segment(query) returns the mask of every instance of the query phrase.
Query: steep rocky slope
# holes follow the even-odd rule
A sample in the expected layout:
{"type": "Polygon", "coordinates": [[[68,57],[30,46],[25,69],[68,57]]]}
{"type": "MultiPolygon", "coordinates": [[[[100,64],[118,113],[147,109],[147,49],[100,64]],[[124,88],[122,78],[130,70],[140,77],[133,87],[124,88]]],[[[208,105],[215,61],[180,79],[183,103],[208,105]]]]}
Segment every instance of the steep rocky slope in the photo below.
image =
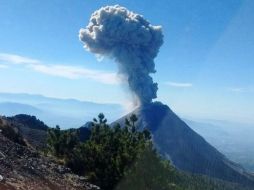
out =
{"type": "Polygon", "coordinates": [[[36,149],[41,149],[45,148],[46,143],[46,139],[48,126],[43,123],[43,122],[39,120],[34,116],[27,115],[23,114],[21,114],[11,117],[6,117],[5,119],[8,124],[9,125],[16,128],[18,131],[24,138],[29,145],[36,149]]]}
{"type": "MultiPolygon", "coordinates": [[[[67,189],[80,190],[87,190],[98,189],[97,187],[88,183],[85,178],[75,175],[67,168],[59,164],[51,158],[42,155],[38,153],[35,149],[24,144],[15,143],[15,139],[10,139],[8,135],[3,134],[3,129],[7,129],[12,130],[13,126],[4,118],[0,118],[0,185],[0,190],[14,190],[18,189],[27,190],[57,190],[55,189],[63,190],[67,189]]],[[[19,131],[15,129],[15,131],[18,135],[19,131]]]]}

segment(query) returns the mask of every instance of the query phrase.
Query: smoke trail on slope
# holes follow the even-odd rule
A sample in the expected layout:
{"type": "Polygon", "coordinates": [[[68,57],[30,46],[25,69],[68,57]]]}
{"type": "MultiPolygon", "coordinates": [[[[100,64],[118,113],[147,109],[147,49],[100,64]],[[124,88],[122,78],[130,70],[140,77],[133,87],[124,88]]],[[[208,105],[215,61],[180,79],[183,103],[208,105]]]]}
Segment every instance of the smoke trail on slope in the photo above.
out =
{"type": "Polygon", "coordinates": [[[154,58],[157,56],[159,49],[163,42],[163,34],[160,26],[153,26],[145,19],[141,15],[134,13],[118,5],[110,6],[103,7],[92,14],[88,27],[80,29],[79,36],[80,39],[84,44],[85,49],[95,54],[112,58],[118,63],[121,74],[125,75],[128,80],[129,86],[131,90],[138,98],[141,104],[151,103],[152,99],[157,98],[157,83],[154,83],[152,77],[148,74],[157,72],[155,70],[154,58]]]}

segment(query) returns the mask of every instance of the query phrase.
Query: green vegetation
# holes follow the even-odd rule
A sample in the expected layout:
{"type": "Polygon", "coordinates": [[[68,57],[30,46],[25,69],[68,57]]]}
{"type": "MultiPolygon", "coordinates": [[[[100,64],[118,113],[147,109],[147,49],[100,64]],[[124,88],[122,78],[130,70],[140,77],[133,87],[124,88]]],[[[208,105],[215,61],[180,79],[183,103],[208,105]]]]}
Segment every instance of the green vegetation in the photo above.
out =
{"type": "Polygon", "coordinates": [[[153,148],[151,144],[147,147],[146,147],[136,160],[132,164],[132,166],[128,169],[123,178],[119,183],[116,188],[116,190],[147,190],[145,189],[154,190],[181,190],[180,186],[175,184],[176,178],[177,180],[176,170],[170,165],[168,161],[161,159],[153,148]]]}
{"type": "Polygon", "coordinates": [[[112,127],[109,126],[103,114],[99,114],[98,119],[94,119],[92,123],[90,138],[84,142],[80,142],[80,135],[78,130],[71,129],[69,130],[60,130],[59,126],[48,130],[48,151],[59,159],[64,160],[65,164],[69,167],[76,173],[80,175],[84,175],[88,178],[90,182],[99,186],[105,190],[110,190],[114,189],[119,190],[202,190],[245,190],[239,185],[230,183],[201,176],[186,174],[175,169],[170,163],[159,156],[153,146],[150,133],[147,129],[139,130],[135,124],[138,119],[134,114],[126,120],[124,127],[117,124],[112,127]]]}
{"type": "Polygon", "coordinates": [[[96,184],[104,189],[113,189],[115,186],[124,175],[126,171],[133,163],[148,145],[150,142],[151,137],[149,132],[146,130],[139,132],[134,125],[135,121],[135,116],[131,117],[130,120],[126,120],[126,125],[122,128],[118,125],[111,128],[106,122],[103,114],[100,114],[98,119],[99,120],[95,119],[91,131],[91,136],[89,140],[75,148],[71,158],[67,164],[77,172],[79,173],[88,175],[91,182],[96,184]]]}
{"type": "Polygon", "coordinates": [[[150,132],[145,129],[139,131],[135,125],[137,118],[134,114],[128,119],[126,119],[124,128],[117,124],[113,127],[109,126],[103,114],[99,114],[98,119],[94,119],[91,130],[91,134],[89,139],[83,143],[78,141],[78,133],[73,130],[69,130],[61,131],[59,126],[48,131],[48,147],[50,152],[57,157],[61,159],[65,159],[65,163],[75,172],[79,174],[88,176],[89,180],[103,189],[108,190],[114,189],[119,182],[124,179],[117,188],[123,189],[124,187],[129,190],[130,181],[133,180],[127,176],[139,175],[142,174],[135,171],[142,172],[140,163],[151,165],[157,171],[151,171],[147,170],[147,174],[150,173],[142,184],[135,186],[139,189],[146,188],[146,184],[154,188],[151,189],[168,189],[172,186],[169,180],[164,174],[169,166],[162,162],[153,148],[150,132]],[[149,172],[156,172],[156,178],[152,181],[148,178],[152,174],[149,172]],[[154,155],[146,162],[140,161],[150,157],[150,155],[154,155]],[[160,172],[160,168],[165,170],[164,173],[160,172]]]}
{"type": "Polygon", "coordinates": [[[48,129],[48,133],[47,144],[48,149],[47,151],[51,153],[58,158],[68,159],[71,155],[73,152],[71,151],[75,148],[74,147],[78,145],[79,141],[78,134],[77,130],[70,129],[70,130],[61,131],[59,126],[57,124],[56,128],[54,128],[48,129]]]}

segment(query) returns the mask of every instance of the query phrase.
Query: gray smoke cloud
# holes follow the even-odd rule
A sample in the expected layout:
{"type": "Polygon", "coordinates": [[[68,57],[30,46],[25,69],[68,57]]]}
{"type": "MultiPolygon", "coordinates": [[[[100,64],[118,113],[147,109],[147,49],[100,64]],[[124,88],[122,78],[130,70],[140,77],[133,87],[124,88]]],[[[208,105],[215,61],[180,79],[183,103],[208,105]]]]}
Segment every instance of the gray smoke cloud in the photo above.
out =
{"type": "Polygon", "coordinates": [[[148,74],[156,72],[155,69],[154,59],[157,55],[160,47],[163,43],[163,36],[161,26],[153,26],[141,15],[134,13],[118,5],[110,6],[103,7],[92,14],[89,24],[84,28],[80,29],[79,36],[80,39],[84,44],[85,49],[95,54],[112,58],[118,63],[120,73],[126,76],[130,88],[137,96],[141,104],[151,103],[152,99],[157,98],[157,83],[154,83],[152,77],[148,74]]]}

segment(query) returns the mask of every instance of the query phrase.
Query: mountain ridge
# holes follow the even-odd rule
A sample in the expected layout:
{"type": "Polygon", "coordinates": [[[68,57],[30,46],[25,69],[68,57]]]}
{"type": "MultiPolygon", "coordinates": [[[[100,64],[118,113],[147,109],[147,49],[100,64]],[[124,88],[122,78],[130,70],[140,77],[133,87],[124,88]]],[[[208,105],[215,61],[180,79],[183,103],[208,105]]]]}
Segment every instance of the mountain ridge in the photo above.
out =
{"type": "Polygon", "coordinates": [[[12,93],[0,93],[0,115],[13,116],[13,115],[22,114],[34,115],[38,118],[42,120],[48,125],[52,127],[59,125],[63,128],[72,128],[83,125],[87,121],[92,120],[94,116],[103,111],[108,116],[112,117],[107,119],[114,120],[119,117],[124,111],[123,107],[119,104],[109,104],[91,102],[87,101],[83,101],[72,99],[65,99],[51,98],[40,95],[34,95],[22,93],[18,94],[12,93]],[[9,108],[12,107],[12,109],[9,108]]]}

